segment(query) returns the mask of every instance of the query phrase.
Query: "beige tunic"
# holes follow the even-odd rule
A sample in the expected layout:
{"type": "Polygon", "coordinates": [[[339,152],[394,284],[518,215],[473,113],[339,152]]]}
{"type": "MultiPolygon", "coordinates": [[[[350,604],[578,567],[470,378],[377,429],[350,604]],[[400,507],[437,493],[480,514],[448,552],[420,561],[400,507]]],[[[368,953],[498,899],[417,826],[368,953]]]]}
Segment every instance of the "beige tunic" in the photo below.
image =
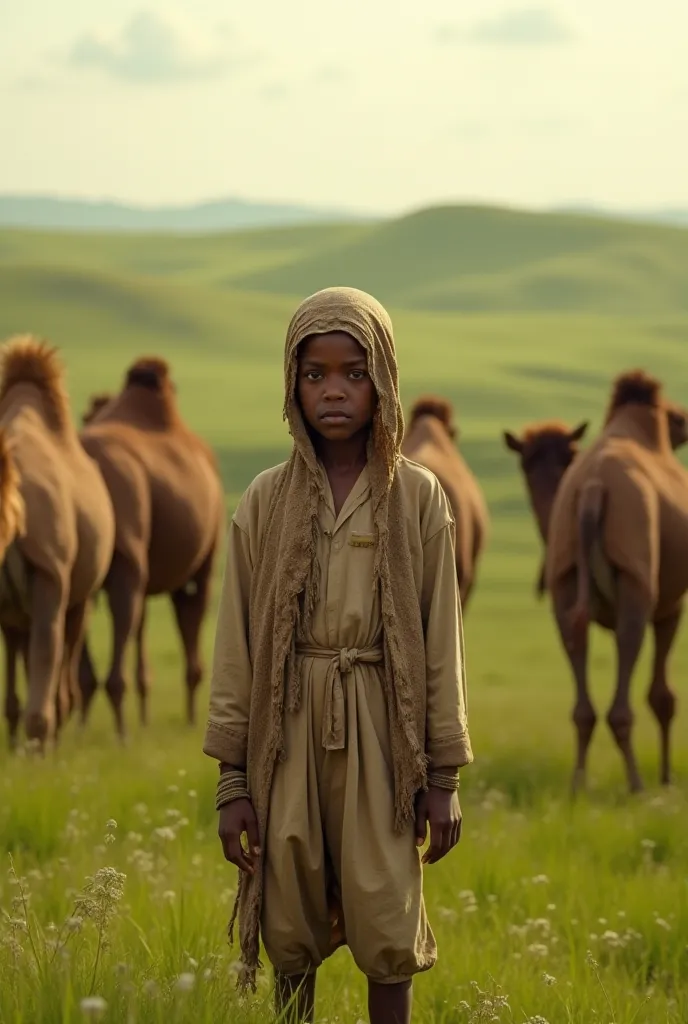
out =
{"type": "MultiPolygon", "coordinates": [[[[393,984],[433,965],[437,956],[434,939],[427,922],[422,893],[422,871],[412,823],[402,835],[394,832],[394,795],[386,705],[380,673],[382,628],[379,594],[373,583],[375,545],[368,473],[364,470],[337,518],[328,484],[324,489],[329,499],[321,504],[318,549],[320,593],[307,636],[298,637],[302,690],[301,709],[285,716],[286,759],[275,767],[265,848],[265,884],[261,928],[266,951],[274,967],[286,974],[301,974],[314,969],[343,942],[347,943],[360,969],[372,980],[393,984]]],[[[433,769],[461,766],[472,759],[466,721],[466,697],[460,609],[457,591],[451,515],[446,498],[434,475],[404,459],[400,465],[410,516],[421,522],[422,549],[412,552],[426,640],[427,686],[427,749],[433,769]]],[[[280,466],[258,476],[238,506],[230,527],[228,559],[219,613],[224,640],[215,652],[206,752],[241,767],[248,726],[251,672],[247,638],[251,573],[260,545],[260,523],[246,514],[260,488],[259,508],[267,508],[280,466]]]]}

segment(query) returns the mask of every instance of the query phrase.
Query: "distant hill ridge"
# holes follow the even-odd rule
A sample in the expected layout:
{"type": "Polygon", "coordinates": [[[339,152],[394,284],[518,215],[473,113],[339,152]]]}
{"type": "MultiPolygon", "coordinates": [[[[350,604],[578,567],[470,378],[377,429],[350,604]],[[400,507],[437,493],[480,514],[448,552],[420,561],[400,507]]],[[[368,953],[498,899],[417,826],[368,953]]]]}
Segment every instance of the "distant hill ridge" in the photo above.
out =
{"type": "MultiPolygon", "coordinates": [[[[393,308],[443,313],[578,313],[626,316],[669,316],[688,313],[688,229],[571,213],[539,213],[485,206],[446,206],[421,210],[399,218],[368,222],[327,222],[204,233],[165,233],[0,230],[0,293],[33,295],[40,306],[51,292],[62,303],[80,302],[95,310],[104,304],[118,309],[121,295],[132,320],[145,315],[147,298],[164,283],[172,307],[177,308],[176,289],[183,289],[186,301],[210,302],[212,297],[223,303],[229,292],[249,294],[264,302],[271,296],[289,297],[290,302],[332,283],[356,286],[372,292],[393,308]]],[[[159,320],[157,298],[151,315],[159,320]]],[[[180,324],[190,319],[180,313],[180,324]]]]}
{"type": "Polygon", "coordinates": [[[113,201],[96,201],[81,199],[66,199],[44,195],[0,195],[0,227],[17,227],[60,230],[207,233],[253,227],[270,227],[323,222],[340,222],[365,220],[371,218],[347,210],[283,203],[266,203],[232,198],[213,200],[193,205],[141,207],[113,201]]]}
{"type": "Polygon", "coordinates": [[[366,288],[390,304],[405,308],[452,312],[569,311],[640,315],[688,311],[688,229],[572,214],[536,213],[489,207],[450,206],[422,210],[398,219],[363,226],[329,245],[325,243],[284,261],[233,277],[234,288],[300,296],[335,282],[366,288]]]}
{"type": "MultiPolygon", "coordinates": [[[[188,205],[138,206],[112,200],[93,200],[45,195],[0,195],[0,227],[13,227],[43,230],[186,233],[211,233],[250,228],[265,228],[323,223],[354,223],[395,219],[346,209],[287,203],[270,203],[230,197],[188,205]]],[[[642,211],[613,210],[582,203],[564,205],[545,212],[600,217],[608,219],[682,226],[688,226],[688,209],[662,209],[642,211]]]]}

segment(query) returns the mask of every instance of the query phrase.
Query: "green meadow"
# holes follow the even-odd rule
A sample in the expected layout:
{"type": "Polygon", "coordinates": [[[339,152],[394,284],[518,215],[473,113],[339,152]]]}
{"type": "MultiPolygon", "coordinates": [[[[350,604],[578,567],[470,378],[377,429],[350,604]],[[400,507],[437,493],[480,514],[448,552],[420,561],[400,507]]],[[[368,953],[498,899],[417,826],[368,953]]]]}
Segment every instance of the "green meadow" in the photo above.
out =
{"type": "MultiPolygon", "coordinates": [[[[629,799],[621,761],[604,721],[613,690],[614,652],[610,636],[593,632],[591,670],[599,723],[592,743],[589,791],[573,804],[567,794],[573,755],[573,686],[548,606],[533,595],[541,550],[517,464],[500,435],[543,417],[590,423],[588,438],[598,431],[614,374],[641,365],[662,378],[671,399],[688,404],[688,231],[587,218],[456,207],[373,225],[327,225],[191,237],[0,232],[0,338],[26,330],[49,338],[63,354],[75,416],[80,416],[92,391],[117,390],[130,360],[157,353],[170,361],[184,417],[214,445],[220,459],[229,512],[255,473],[285,457],[289,440],[282,418],[282,345],[289,317],[302,296],[329,283],[364,286],[387,304],[394,318],[405,407],[422,391],[440,392],[455,403],[462,450],[484,487],[493,523],[465,626],[474,763],[462,772],[463,839],[457,851],[426,873],[427,901],[440,952],[438,966],[416,982],[418,1024],[465,1024],[486,1021],[561,1024],[679,1024],[688,1020],[688,767],[683,681],[688,671],[688,635],[680,633],[671,668],[680,706],[674,729],[674,786],[658,787],[658,732],[645,701],[652,645],[649,635],[634,682],[635,735],[647,791],[629,799]]],[[[147,640],[153,669],[150,727],[139,728],[133,692],[128,695],[129,744],[119,747],[104,693],[85,732],[71,722],[57,749],[42,760],[0,749],[0,1023],[70,1024],[91,1017],[109,1022],[268,1022],[272,1019],[269,970],[262,971],[257,996],[240,1002],[234,988],[237,954],[225,938],[237,877],[221,856],[214,807],[215,766],[201,751],[208,678],[198,693],[198,726],[190,731],[183,722],[183,668],[168,601],[151,601],[147,640]]],[[[344,949],[321,970],[317,1020],[355,1024],[366,1019],[364,984],[344,949]]],[[[98,607],[91,628],[97,662],[104,673],[110,642],[105,611],[98,607]]],[[[203,635],[208,661],[212,648],[215,603],[203,635]]]]}

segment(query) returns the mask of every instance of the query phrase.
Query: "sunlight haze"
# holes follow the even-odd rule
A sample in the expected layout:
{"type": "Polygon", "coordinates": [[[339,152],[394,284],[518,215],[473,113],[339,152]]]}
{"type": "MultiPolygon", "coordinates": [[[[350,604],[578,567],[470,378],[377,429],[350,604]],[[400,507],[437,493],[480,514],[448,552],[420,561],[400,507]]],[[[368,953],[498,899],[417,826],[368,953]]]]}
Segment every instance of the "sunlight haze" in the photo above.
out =
{"type": "Polygon", "coordinates": [[[0,192],[48,192],[65,196],[108,197],[141,204],[185,203],[223,196],[302,202],[365,211],[393,212],[442,201],[495,201],[536,207],[582,201],[629,208],[688,205],[688,7],[683,0],[660,0],[650,5],[574,0],[537,4],[488,0],[419,4],[404,0],[350,0],[345,4],[268,0],[233,6],[210,0],[169,5],[110,0],[96,5],[77,0],[26,0],[0,12],[0,121],[5,141],[0,169],[0,192]]]}

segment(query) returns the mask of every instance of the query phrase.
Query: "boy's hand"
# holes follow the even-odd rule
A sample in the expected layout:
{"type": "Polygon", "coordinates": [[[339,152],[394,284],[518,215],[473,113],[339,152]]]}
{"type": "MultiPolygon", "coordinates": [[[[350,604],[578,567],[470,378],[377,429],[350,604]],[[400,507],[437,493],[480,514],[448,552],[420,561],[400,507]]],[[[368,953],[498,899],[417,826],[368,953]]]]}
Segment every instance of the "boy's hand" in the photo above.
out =
{"type": "Polygon", "coordinates": [[[416,820],[415,824],[417,846],[422,846],[426,839],[428,825],[430,829],[430,845],[422,858],[422,864],[433,864],[442,859],[460,841],[462,825],[462,816],[458,793],[436,787],[429,786],[427,791],[419,793],[416,804],[416,820]]]}
{"type": "Polygon", "coordinates": [[[258,823],[253,806],[250,800],[244,798],[235,800],[220,807],[218,834],[221,841],[225,858],[245,873],[255,874],[255,859],[260,855],[258,823]],[[241,839],[243,833],[247,833],[248,849],[244,848],[241,839]]]}

